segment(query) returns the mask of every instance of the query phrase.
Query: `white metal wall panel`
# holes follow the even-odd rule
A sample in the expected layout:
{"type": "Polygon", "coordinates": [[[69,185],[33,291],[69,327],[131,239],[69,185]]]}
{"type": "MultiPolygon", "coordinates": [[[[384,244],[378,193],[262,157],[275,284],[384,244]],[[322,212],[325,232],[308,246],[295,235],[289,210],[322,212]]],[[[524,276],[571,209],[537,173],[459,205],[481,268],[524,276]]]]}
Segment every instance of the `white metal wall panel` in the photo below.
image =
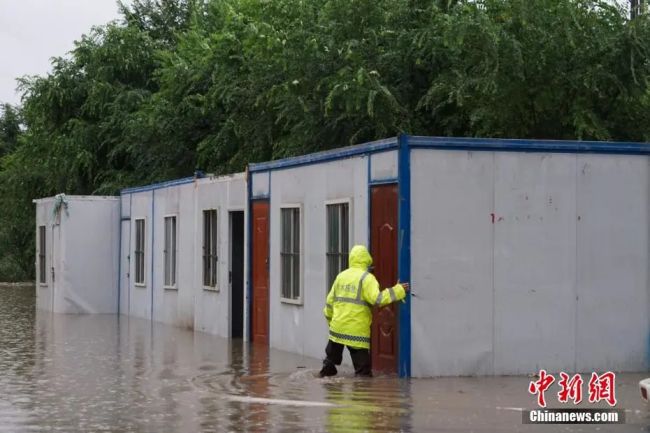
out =
{"type": "Polygon", "coordinates": [[[119,197],[121,201],[121,218],[129,218],[131,213],[131,195],[129,194],[124,194],[119,197]]]}
{"type": "Polygon", "coordinates": [[[270,187],[269,183],[270,179],[270,172],[259,172],[252,174],[252,183],[251,188],[253,197],[264,197],[268,196],[270,187]]]}
{"type": "Polygon", "coordinates": [[[68,211],[62,211],[61,220],[61,269],[58,276],[59,293],[57,298],[59,309],[54,312],[69,313],[117,313],[117,299],[119,246],[119,198],[82,198],[68,197],[68,211]]]}
{"type": "Polygon", "coordinates": [[[52,301],[51,274],[50,270],[51,266],[51,259],[49,250],[51,246],[52,237],[52,233],[50,217],[52,211],[53,199],[41,199],[35,201],[36,205],[36,226],[35,230],[36,242],[36,259],[35,263],[36,269],[36,307],[41,310],[52,311],[52,301]],[[40,283],[38,279],[39,277],[39,226],[45,226],[46,236],[45,267],[45,283],[40,283]]]}
{"type": "Polygon", "coordinates": [[[494,240],[495,374],[525,374],[544,368],[550,371],[572,371],[574,366],[576,227],[576,193],[575,176],[576,156],[571,154],[495,153],[495,233],[494,240]]]}
{"type": "Polygon", "coordinates": [[[411,238],[412,288],[416,296],[412,298],[412,374],[419,376],[491,374],[493,360],[492,346],[493,332],[492,235],[491,213],[493,202],[493,155],[489,153],[473,152],[413,150],[411,158],[411,216],[412,234],[411,238]]]}
{"type": "Polygon", "coordinates": [[[398,162],[397,160],[398,152],[395,150],[372,154],[370,157],[371,161],[371,180],[374,181],[389,180],[396,179],[398,175],[398,162]]]}
{"type": "MultiPolygon", "coordinates": [[[[154,268],[153,277],[154,303],[153,320],[171,324],[180,325],[178,313],[179,290],[167,288],[164,285],[165,218],[173,216],[176,217],[177,238],[179,233],[180,209],[179,202],[181,189],[182,185],[165,188],[162,188],[155,191],[154,211],[155,217],[153,223],[154,243],[155,247],[152,258],[154,268]]],[[[177,272],[178,270],[178,258],[180,254],[177,254],[177,272]]]]}
{"type": "Polygon", "coordinates": [[[178,187],[177,208],[177,252],[176,285],[177,289],[176,324],[187,329],[193,328],[194,323],[195,289],[195,270],[194,255],[197,248],[196,240],[197,222],[195,203],[196,199],[196,183],[189,183],[178,187]]]}
{"type": "MultiPolygon", "coordinates": [[[[128,315],[129,308],[130,282],[132,275],[130,272],[130,245],[131,223],[130,219],[123,219],[120,223],[121,248],[120,255],[121,266],[120,267],[120,282],[119,286],[120,294],[120,314],[128,315]]],[[[122,203],[124,203],[124,197],[122,197],[122,203]]]]}
{"type": "Polygon", "coordinates": [[[650,195],[649,158],[635,156],[579,155],[578,160],[578,263],[577,294],[579,298],[577,314],[577,371],[622,370],[643,371],[648,369],[650,333],[648,309],[650,305],[649,255],[650,195]]]}
{"type": "Polygon", "coordinates": [[[130,273],[131,277],[130,298],[130,310],[128,314],[133,316],[147,319],[151,319],[151,290],[152,284],[151,280],[152,252],[152,198],[153,191],[142,191],[144,192],[133,193],[131,200],[131,225],[130,250],[131,256],[130,273]],[[135,257],[136,227],[136,219],[145,218],[145,256],[144,277],[145,283],[141,285],[135,283],[135,257]]]}
{"type": "Polygon", "coordinates": [[[650,158],[636,156],[444,151],[437,150],[412,150],[412,280],[415,296],[412,300],[412,363],[414,376],[494,374],[524,374],[543,368],[553,371],[633,371],[646,369],[650,358],[650,252],[650,158]],[[481,292],[477,287],[490,288],[481,292]]]}
{"type": "Polygon", "coordinates": [[[272,347],[314,357],[322,358],[328,337],[327,323],[322,312],[327,292],[326,271],[326,201],[350,199],[351,233],[351,246],[356,243],[368,244],[368,215],[367,211],[368,189],[367,157],[358,157],[331,162],[273,171],[271,183],[270,230],[270,343],[272,347]],[[280,302],[281,287],[280,262],[280,207],[288,204],[301,206],[302,231],[301,248],[302,276],[301,285],[303,300],[302,306],[280,302]]]}
{"type": "Polygon", "coordinates": [[[195,316],[194,321],[195,329],[224,337],[230,337],[231,316],[229,272],[230,242],[229,237],[229,211],[245,211],[246,197],[246,185],[243,173],[238,175],[211,179],[204,179],[199,182],[197,188],[197,199],[195,223],[197,228],[195,234],[195,250],[193,255],[195,264],[195,316]],[[203,210],[212,209],[217,209],[218,238],[217,242],[218,256],[217,286],[216,290],[208,290],[203,286],[202,263],[203,228],[203,210]]]}
{"type": "Polygon", "coordinates": [[[57,313],[117,313],[118,292],[119,228],[119,198],[112,197],[66,196],[67,210],[62,208],[56,218],[52,213],[55,199],[51,198],[36,201],[36,274],[38,278],[38,263],[39,251],[38,226],[46,226],[46,284],[36,283],[37,308],[57,313]]]}

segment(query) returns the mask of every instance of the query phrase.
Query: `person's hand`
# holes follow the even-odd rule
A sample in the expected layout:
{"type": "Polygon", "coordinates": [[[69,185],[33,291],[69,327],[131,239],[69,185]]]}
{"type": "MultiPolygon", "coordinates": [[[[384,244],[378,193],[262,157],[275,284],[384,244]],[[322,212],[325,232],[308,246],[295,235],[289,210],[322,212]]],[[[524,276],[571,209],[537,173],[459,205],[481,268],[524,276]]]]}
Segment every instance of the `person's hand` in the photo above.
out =
{"type": "Polygon", "coordinates": [[[405,291],[405,292],[409,292],[410,288],[410,286],[408,282],[404,282],[402,283],[398,281],[398,284],[401,284],[403,287],[405,291]]]}

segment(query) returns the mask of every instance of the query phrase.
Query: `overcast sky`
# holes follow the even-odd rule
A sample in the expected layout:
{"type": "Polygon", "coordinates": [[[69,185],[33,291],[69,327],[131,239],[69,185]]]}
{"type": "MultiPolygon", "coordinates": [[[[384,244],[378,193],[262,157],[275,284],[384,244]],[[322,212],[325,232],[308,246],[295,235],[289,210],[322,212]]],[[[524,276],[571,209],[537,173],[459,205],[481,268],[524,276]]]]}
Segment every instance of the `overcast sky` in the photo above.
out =
{"type": "Polygon", "coordinates": [[[15,104],[19,102],[20,97],[15,91],[16,83],[15,79],[24,75],[43,75],[50,71],[50,58],[64,55],[73,48],[73,42],[89,31],[92,26],[106,23],[118,17],[117,0],[0,0],[0,103],[5,102],[15,104]]]}
{"type": "MultiPolygon", "coordinates": [[[[24,75],[43,75],[50,71],[50,58],[64,55],[73,48],[73,41],[78,39],[94,25],[104,24],[111,20],[118,18],[117,0],[0,0],[0,102],[19,103],[19,96],[15,90],[17,84],[15,79],[24,75]]],[[[617,0],[621,4],[626,4],[627,0],[617,0]]]]}

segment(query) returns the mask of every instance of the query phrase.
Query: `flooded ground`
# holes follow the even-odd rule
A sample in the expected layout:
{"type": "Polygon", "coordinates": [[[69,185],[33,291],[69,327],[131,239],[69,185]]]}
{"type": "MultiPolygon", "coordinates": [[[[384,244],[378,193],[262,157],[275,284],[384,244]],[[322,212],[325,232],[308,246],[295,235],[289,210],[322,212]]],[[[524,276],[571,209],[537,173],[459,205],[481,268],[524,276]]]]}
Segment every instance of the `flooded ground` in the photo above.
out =
{"type": "Polygon", "coordinates": [[[53,315],[34,311],[34,288],[0,287],[0,432],[52,431],[75,432],[97,431],[128,432],[316,431],[343,432],[359,431],[452,432],[582,431],[650,432],[650,412],[638,397],[637,384],[644,374],[617,375],[618,408],[626,409],[627,424],[622,426],[522,425],[521,409],[534,407],[535,399],[526,392],[530,378],[524,377],[418,379],[407,380],[390,377],[354,380],[351,368],[344,368],[341,376],[331,379],[314,378],[320,364],[319,360],[248,345],[141,320],[102,315],[98,316],[53,315]]]}

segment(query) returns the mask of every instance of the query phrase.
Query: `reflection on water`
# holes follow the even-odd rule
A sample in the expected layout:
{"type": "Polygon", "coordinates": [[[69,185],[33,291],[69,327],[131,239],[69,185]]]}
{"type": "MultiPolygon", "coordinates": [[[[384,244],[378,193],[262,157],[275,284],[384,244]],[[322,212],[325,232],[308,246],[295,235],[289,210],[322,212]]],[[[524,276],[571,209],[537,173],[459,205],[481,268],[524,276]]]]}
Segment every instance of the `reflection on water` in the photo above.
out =
{"type": "MultiPolygon", "coordinates": [[[[371,431],[448,431],[513,432],[523,430],[520,408],[531,408],[534,401],[527,393],[528,378],[452,378],[429,380],[406,380],[393,377],[353,378],[351,367],[343,368],[340,377],[321,379],[315,377],[321,361],[279,351],[136,319],[106,315],[55,315],[34,311],[34,289],[0,287],[0,432],[51,431],[75,432],[98,431],[125,432],[321,431],[336,432],[371,431]]],[[[639,398],[636,384],[643,375],[618,375],[617,390],[620,407],[628,410],[626,426],[617,426],[617,431],[649,431],[650,416],[639,398]]],[[[525,426],[527,431],[597,431],[597,426],[525,426]]]]}
{"type": "Polygon", "coordinates": [[[321,361],[244,343],[240,340],[232,341],[137,319],[107,315],[55,315],[34,310],[34,289],[0,287],[0,430],[13,432],[46,430],[73,431],[155,432],[230,431],[385,431],[408,430],[408,382],[395,379],[357,380],[348,375],[333,379],[314,378],[321,361]],[[387,408],[395,408],[389,416],[387,408]]]}

